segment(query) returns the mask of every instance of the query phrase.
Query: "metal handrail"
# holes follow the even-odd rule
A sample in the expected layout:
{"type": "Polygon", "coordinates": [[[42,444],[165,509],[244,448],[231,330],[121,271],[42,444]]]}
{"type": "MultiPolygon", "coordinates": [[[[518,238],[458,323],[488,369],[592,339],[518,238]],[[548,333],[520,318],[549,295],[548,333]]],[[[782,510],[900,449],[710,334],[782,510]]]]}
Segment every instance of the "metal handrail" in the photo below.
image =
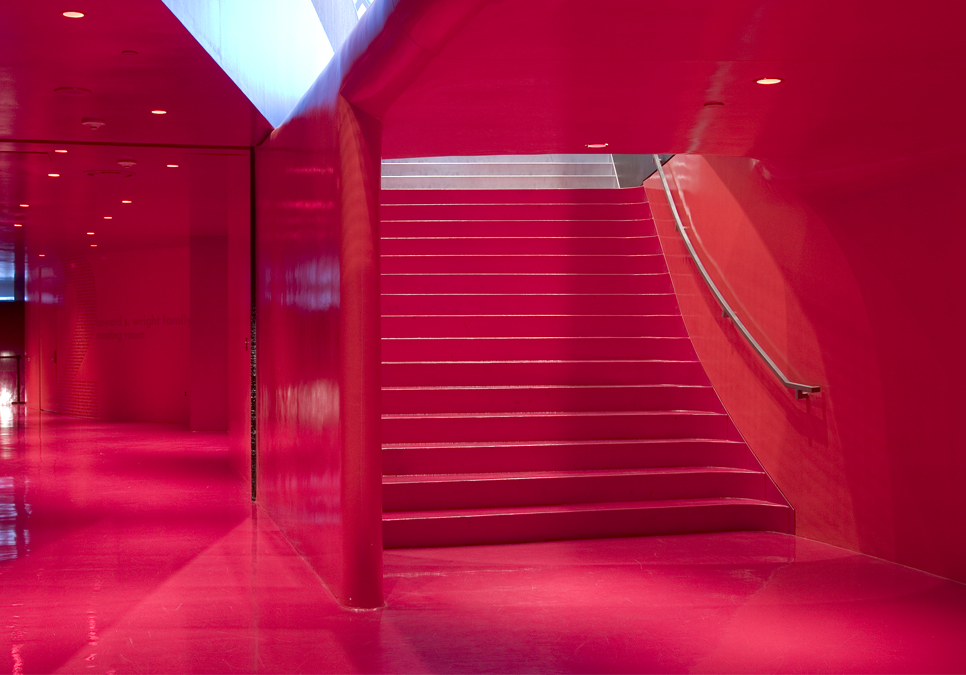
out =
{"type": "Polygon", "coordinates": [[[769,356],[751,334],[736,314],[713,281],[699,257],[685,229],[674,201],[659,156],[654,154],[654,159],[676,226],[695,264],[708,287],[721,307],[724,318],[730,319],[737,329],[786,388],[795,390],[797,398],[803,398],[812,393],[817,393],[821,391],[820,386],[808,385],[791,381],[769,356]]]}

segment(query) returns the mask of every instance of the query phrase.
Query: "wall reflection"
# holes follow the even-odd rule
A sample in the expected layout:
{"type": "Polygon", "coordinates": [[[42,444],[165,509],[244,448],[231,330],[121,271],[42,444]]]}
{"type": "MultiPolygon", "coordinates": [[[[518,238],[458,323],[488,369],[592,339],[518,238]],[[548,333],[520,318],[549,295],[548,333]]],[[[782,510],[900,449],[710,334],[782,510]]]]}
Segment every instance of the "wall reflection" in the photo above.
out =
{"type": "Polygon", "coordinates": [[[30,532],[28,528],[28,522],[31,511],[30,506],[26,499],[28,483],[28,479],[22,476],[0,476],[0,562],[11,560],[24,557],[29,552],[30,542],[30,532]]]}
{"type": "Polygon", "coordinates": [[[25,423],[25,412],[22,406],[5,405],[0,405],[0,563],[26,556],[30,549],[31,537],[28,525],[32,509],[27,499],[30,481],[25,475],[24,465],[26,452],[24,443],[25,423]]]}

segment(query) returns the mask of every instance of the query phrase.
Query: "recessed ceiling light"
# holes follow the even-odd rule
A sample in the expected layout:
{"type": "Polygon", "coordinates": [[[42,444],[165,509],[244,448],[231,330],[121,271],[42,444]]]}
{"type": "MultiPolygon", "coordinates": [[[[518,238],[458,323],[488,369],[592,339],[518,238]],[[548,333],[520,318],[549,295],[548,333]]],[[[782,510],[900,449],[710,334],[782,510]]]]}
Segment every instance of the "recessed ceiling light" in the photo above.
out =
{"type": "Polygon", "coordinates": [[[131,204],[132,202],[132,200],[122,200],[121,203],[124,204],[131,204]]]}
{"type": "Polygon", "coordinates": [[[756,83],[763,85],[772,85],[780,83],[783,81],[781,78],[767,77],[756,80],[756,83]]]}
{"type": "Polygon", "coordinates": [[[29,204],[19,204],[19,207],[24,208],[28,208],[29,206],[29,204]]]}
{"type": "Polygon", "coordinates": [[[167,113],[167,111],[158,109],[156,110],[152,110],[151,113],[155,115],[163,115],[167,113]]]}
{"type": "Polygon", "coordinates": [[[45,257],[45,254],[39,254],[39,257],[45,257]]]}
{"type": "Polygon", "coordinates": [[[609,146],[609,143],[589,143],[591,144],[586,144],[586,147],[592,149],[600,149],[605,148],[609,146]]]}
{"type": "Polygon", "coordinates": [[[55,149],[54,152],[60,154],[64,154],[68,153],[68,150],[64,149],[55,149]]]}
{"type": "Polygon", "coordinates": [[[48,173],[48,176],[51,177],[60,177],[60,174],[58,173],[48,173]]]}
{"type": "Polygon", "coordinates": [[[104,216],[103,218],[106,220],[108,220],[112,219],[112,216],[104,216]]]}
{"type": "Polygon", "coordinates": [[[96,233],[94,232],[88,232],[85,234],[89,235],[93,235],[96,233]]]}
{"type": "Polygon", "coordinates": [[[166,164],[167,168],[177,168],[180,166],[177,164],[166,164]]]}
{"type": "Polygon", "coordinates": [[[76,11],[65,11],[61,13],[64,17],[71,18],[82,18],[86,15],[82,12],[76,11]]]}
{"type": "Polygon", "coordinates": [[[16,227],[22,227],[22,224],[20,223],[14,223],[13,226],[16,227]]]}
{"type": "Polygon", "coordinates": [[[93,247],[97,247],[97,244],[92,244],[89,246],[93,247]]]}

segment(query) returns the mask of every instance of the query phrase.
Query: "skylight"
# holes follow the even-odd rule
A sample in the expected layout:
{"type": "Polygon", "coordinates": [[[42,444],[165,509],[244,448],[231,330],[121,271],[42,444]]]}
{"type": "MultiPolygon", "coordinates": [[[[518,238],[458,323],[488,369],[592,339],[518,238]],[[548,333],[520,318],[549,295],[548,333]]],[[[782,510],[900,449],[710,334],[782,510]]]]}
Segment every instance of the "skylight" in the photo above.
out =
{"type": "MultiPolygon", "coordinates": [[[[276,127],[282,123],[332,58],[334,50],[311,0],[163,0],[166,5],[239,87],[271,124],[276,127]]],[[[368,0],[347,0],[351,2],[363,3],[368,7],[368,0]]]]}

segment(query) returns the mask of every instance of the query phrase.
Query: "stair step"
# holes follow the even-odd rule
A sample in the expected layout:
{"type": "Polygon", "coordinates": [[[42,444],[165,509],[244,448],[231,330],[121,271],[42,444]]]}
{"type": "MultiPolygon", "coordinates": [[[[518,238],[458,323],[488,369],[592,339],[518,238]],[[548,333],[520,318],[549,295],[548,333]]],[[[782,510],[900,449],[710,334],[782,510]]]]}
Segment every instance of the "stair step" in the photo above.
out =
{"type": "Polygon", "coordinates": [[[520,220],[487,220],[469,219],[457,220],[383,219],[380,223],[380,233],[383,238],[406,237],[568,237],[652,237],[657,235],[653,220],[649,218],[632,218],[616,220],[589,219],[585,220],[561,219],[520,220]]]}
{"type": "Polygon", "coordinates": [[[529,203],[480,203],[403,204],[383,204],[380,209],[381,219],[386,221],[407,220],[445,221],[484,220],[494,221],[525,220],[623,220],[645,218],[651,214],[639,204],[629,203],[563,203],[559,202],[529,203]]]}
{"type": "Polygon", "coordinates": [[[650,213],[642,187],[624,189],[612,190],[580,189],[562,190],[512,190],[496,192],[484,190],[437,191],[431,190],[413,190],[402,192],[394,192],[380,196],[381,206],[390,208],[402,205],[421,206],[444,204],[472,205],[483,204],[500,204],[514,206],[521,204],[550,203],[577,203],[590,205],[611,204],[632,204],[646,214],[650,213]]]}
{"type": "Polygon", "coordinates": [[[697,357],[688,337],[500,337],[487,338],[471,337],[383,337],[381,343],[382,361],[432,361],[529,360],[636,360],[643,359],[697,361],[697,357]]]}
{"type": "Polygon", "coordinates": [[[529,174],[500,176],[494,175],[475,175],[461,176],[441,174],[420,176],[383,176],[381,180],[381,190],[435,189],[439,190],[458,189],[485,189],[496,190],[519,189],[557,189],[580,188],[615,189],[619,187],[617,175],[535,175],[529,174]]]}
{"type": "Polygon", "coordinates": [[[660,384],[705,385],[710,384],[699,361],[616,360],[552,361],[484,361],[384,362],[382,366],[382,385],[386,387],[409,386],[471,386],[538,385],[660,384]]]}
{"type": "Polygon", "coordinates": [[[462,412],[514,412],[632,410],[692,410],[713,411],[716,399],[713,389],[707,385],[674,385],[668,384],[636,385],[536,385],[502,386],[388,387],[382,388],[382,411],[386,414],[402,414],[462,412]]]}
{"type": "Polygon", "coordinates": [[[380,250],[382,255],[465,255],[469,254],[514,255],[571,255],[584,254],[607,255],[645,254],[657,255],[663,254],[657,236],[539,236],[434,236],[430,237],[406,236],[388,236],[382,234],[380,250]]]}
{"type": "Polygon", "coordinates": [[[546,176],[569,175],[590,175],[616,177],[612,162],[532,161],[501,161],[497,160],[468,162],[455,158],[437,158],[437,161],[422,161],[388,160],[382,162],[381,172],[382,177],[447,175],[452,176],[546,176]]]}
{"type": "Polygon", "coordinates": [[[525,293],[505,294],[479,294],[457,293],[433,294],[402,294],[382,293],[381,310],[384,315],[444,315],[451,314],[500,315],[543,314],[606,315],[625,314],[668,315],[678,311],[676,296],[672,294],[542,294],[525,293]]]}
{"type": "Polygon", "coordinates": [[[628,273],[667,272],[666,264],[662,254],[609,254],[605,255],[587,254],[568,255],[558,254],[537,255],[521,254],[467,254],[463,255],[380,255],[381,270],[390,274],[407,273],[467,273],[494,272],[514,274],[525,273],[628,273]]]}
{"type": "Polygon", "coordinates": [[[733,439],[673,439],[591,440],[540,441],[441,443],[383,443],[383,469],[385,474],[410,474],[512,471],[629,469],[655,467],[712,466],[744,467],[746,462],[746,445],[733,439]]]}
{"type": "Polygon", "coordinates": [[[636,337],[645,336],[668,337],[686,337],[687,333],[680,314],[663,315],[560,315],[383,315],[382,320],[382,335],[388,337],[558,337],[565,336],[588,337],[636,337]]]}
{"type": "Polygon", "coordinates": [[[745,469],[712,467],[675,467],[625,470],[518,472],[435,475],[387,476],[383,479],[383,508],[385,512],[508,507],[617,502],[627,502],[724,497],[766,499],[764,473],[745,469]]]}
{"type": "Polygon", "coordinates": [[[395,512],[383,514],[383,541],[386,548],[470,545],[539,541],[727,531],[790,531],[790,511],[789,507],[755,499],[737,498],[699,499],[648,501],[426,511],[395,512]]]}
{"type": "Polygon", "coordinates": [[[673,291],[669,275],[664,271],[645,274],[628,274],[496,273],[492,272],[472,273],[383,273],[381,277],[382,292],[387,293],[614,293],[668,293],[673,291]]]}
{"type": "Polygon", "coordinates": [[[679,438],[692,437],[725,439],[728,434],[727,414],[708,411],[594,411],[590,412],[483,413],[387,414],[382,416],[382,438],[385,443],[492,441],[631,439],[652,438],[679,438]]]}

